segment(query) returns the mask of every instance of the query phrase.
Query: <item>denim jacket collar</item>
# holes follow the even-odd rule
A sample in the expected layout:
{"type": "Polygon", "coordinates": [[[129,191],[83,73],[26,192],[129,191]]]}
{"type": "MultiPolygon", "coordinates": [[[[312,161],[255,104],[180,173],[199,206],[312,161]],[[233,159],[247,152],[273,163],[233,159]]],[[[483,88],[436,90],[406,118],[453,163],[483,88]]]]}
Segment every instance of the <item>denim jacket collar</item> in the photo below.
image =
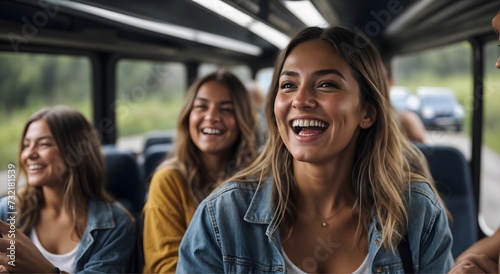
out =
{"type": "Polygon", "coordinates": [[[88,205],[88,219],[86,228],[80,242],[80,247],[77,252],[76,261],[78,261],[92,244],[94,241],[94,239],[91,232],[98,229],[115,229],[115,224],[111,205],[103,201],[95,200],[89,200],[88,205]]]}
{"type": "MultiPolygon", "coordinates": [[[[260,184],[256,184],[257,188],[244,217],[244,220],[251,223],[260,224],[268,224],[266,231],[266,235],[276,250],[280,253],[281,245],[279,230],[276,225],[277,219],[274,213],[272,203],[273,199],[272,195],[273,191],[273,184],[269,179],[260,184]]],[[[284,264],[282,257],[281,259],[281,263],[284,264]]]]}
{"type": "Polygon", "coordinates": [[[102,201],[94,200],[90,200],[88,205],[89,217],[87,227],[87,229],[91,231],[95,229],[111,229],[115,227],[112,210],[110,204],[102,201]]]}
{"type": "Polygon", "coordinates": [[[251,223],[262,224],[269,224],[273,223],[274,213],[272,209],[271,202],[273,200],[272,195],[272,189],[273,185],[268,179],[262,183],[257,185],[257,188],[246,213],[244,217],[244,220],[251,223]]]}

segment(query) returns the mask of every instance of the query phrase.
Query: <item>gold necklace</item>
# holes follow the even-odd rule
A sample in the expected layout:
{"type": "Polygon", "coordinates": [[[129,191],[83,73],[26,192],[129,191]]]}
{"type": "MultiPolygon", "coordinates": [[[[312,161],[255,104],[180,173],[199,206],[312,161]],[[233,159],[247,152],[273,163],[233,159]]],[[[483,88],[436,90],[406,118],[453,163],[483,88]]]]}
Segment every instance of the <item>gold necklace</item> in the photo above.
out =
{"type": "Polygon", "coordinates": [[[337,215],[343,210],[345,206],[342,206],[341,208],[336,211],[331,215],[327,217],[326,218],[320,215],[313,211],[311,211],[314,215],[318,217],[322,220],[321,222],[321,226],[322,228],[326,228],[329,227],[328,221],[337,215]]]}

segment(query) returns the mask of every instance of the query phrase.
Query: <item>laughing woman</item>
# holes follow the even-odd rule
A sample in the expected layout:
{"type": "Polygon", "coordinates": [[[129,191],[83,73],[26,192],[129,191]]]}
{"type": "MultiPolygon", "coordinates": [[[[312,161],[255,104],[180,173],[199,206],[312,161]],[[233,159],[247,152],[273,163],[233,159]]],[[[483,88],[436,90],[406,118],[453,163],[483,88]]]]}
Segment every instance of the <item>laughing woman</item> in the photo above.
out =
{"type": "Polygon", "coordinates": [[[0,202],[0,218],[10,224],[0,222],[0,232],[3,239],[0,239],[0,272],[21,273],[56,273],[60,272],[77,273],[106,273],[131,272],[130,263],[135,249],[135,222],[129,213],[119,204],[113,201],[105,190],[104,160],[101,151],[99,139],[95,130],[82,114],[66,106],[57,106],[43,109],[34,114],[25,125],[20,146],[19,169],[26,179],[26,184],[19,191],[17,200],[12,196],[5,197],[0,202]],[[15,250],[14,263],[9,263],[12,259],[12,241],[14,241],[15,250]],[[12,224],[20,228],[13,233],[12,224]]]}
{"type": "Polygon", "coordinates": [[[222,181],[238,170],[248,165],[256,157],[256,145],[254,140],[256,124],[255,117],[248,92],[238,78],[229,72],[216,72],[199,79],[190,87],[178,121],[176,141],[173,157],[166,160],[158,168],[152,179],[146,204],[143,211],[145,219],[144,236],[145,273],[162,273],[175,272],[178,255],[178,247],[198,204],[222,181]]]}
{"type": "Polygon", "coordinates": [[[446,273],[453,263],[451,252],[452,238],[445,209],[437,193],[422,156],[406,139],[400,131],[389,102],[387,78],[381,58],[375,48],[363,37],[343,28],[306,28],[295,36],[277,59],[266,105],[266,114],[269,131],[269,139],[263,152],[249,167],[234,176],[200,204],[180,246],[178,268],[179,273],[246,273],[257,272],[294,273],[317,272],[328,273],[409,273],[446,273]]]}

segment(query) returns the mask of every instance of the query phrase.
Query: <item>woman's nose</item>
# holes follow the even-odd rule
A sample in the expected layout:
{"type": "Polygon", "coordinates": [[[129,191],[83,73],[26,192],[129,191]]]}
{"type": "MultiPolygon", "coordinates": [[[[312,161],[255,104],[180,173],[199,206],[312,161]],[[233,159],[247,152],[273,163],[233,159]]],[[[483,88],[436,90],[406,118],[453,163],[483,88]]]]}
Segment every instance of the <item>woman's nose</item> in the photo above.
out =
{"type": "Polygon", "coordinates": [[[25,146],[23,153],[25,157],[30,159],[34,159],[38,157],[39,157],[38,151],[34,145],[30,145],[26,147],[25,146]]]}
{"type": "Polygon", "coordinates": [[[295,96],[294,97],[292,102],[292,106],[295,108],[301,109],[310,108],[315,108],[317,105],[316,99],[314,96],[314,92],[312,89],[305,87],[300,87],[297,91],[295,96]]]}
{"type": "Polygon", "coordinates": [[[209,121],[218,121],[220,120],[220,116],[219,112],[216,107],[210,107],[207,111],[204,118],[209,121]]]}

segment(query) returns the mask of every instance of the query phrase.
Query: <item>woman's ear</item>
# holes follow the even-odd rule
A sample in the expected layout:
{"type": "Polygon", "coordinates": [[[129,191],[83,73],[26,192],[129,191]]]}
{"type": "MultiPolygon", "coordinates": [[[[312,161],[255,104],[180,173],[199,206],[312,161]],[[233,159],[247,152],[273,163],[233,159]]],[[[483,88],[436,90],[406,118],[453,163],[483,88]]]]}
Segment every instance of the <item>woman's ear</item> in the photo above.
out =
{"type": "Polygon", "coordinates": [[[364,107],[363,108],[363,115],[360,121],[360,122],[359,126],[364,129],[366,129],[370,127],[375,123],[377,116],[377,111],[374,105],[370,103],[366,103],[364,107]]]}

